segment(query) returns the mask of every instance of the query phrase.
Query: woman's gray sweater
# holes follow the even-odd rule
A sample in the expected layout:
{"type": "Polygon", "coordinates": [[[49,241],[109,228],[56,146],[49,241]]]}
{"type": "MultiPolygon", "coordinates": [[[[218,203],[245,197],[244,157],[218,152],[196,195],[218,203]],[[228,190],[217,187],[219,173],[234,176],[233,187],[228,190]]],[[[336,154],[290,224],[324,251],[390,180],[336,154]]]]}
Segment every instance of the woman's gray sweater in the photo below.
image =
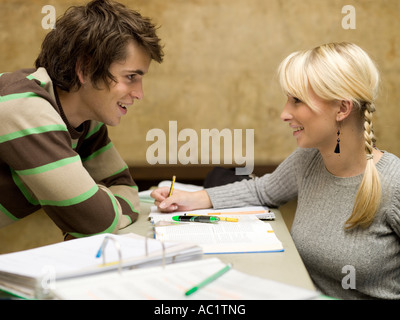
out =
{"type": "Polygon", "coordinates": [[[344,229],[345,223],[351,214],[356,194],[362,179],[362,175],[346,178],[337,177],[329,173],[326,169],[319,151],[315,149],[299,149],[293,153],[272,173],[256,179],[243,181],[224,186],[206,189],[215,208],[237,207],[249,205],[265,205],[271,207],[277,207],[297,197],[298,201],[296,213],[291,230],[291,235],[309,273],[317,288],[323,293],[330,296],[345,299],[400,299],[400,159],[390,153],[385,152],[377,164],[382,186],[382,202],[373,222],[366,230],[359,227],[348,230],[344,229]]]}

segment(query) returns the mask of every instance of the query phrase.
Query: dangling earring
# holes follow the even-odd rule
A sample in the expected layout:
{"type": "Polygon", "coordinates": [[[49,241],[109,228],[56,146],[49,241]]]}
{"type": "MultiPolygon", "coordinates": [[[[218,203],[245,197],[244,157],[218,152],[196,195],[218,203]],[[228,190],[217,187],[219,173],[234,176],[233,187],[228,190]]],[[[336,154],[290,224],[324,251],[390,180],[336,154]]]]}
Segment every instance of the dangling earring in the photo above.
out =
{"type": "Polygon", "coordinates": [[[337,134],[337,142],[336,149],[335,147],[334,153],[339,154],[340,154],[340,136],[339,138],[340,134],[340,129],[338,129],[337,134]]]}

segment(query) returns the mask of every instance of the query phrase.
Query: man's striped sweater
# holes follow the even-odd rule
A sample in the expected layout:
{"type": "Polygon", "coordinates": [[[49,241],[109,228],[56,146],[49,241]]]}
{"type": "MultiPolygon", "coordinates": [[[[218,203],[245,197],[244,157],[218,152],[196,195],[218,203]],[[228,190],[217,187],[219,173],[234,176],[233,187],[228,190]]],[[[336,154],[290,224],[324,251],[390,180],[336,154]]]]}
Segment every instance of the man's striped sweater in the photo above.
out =
{"type": "Polygon", "coordinates": [[[139,204],[137,187],[130,174],[127,166],[114,147],[108,136],[106,125],[93,121],[87,121],[77,128],[73,128],[65,117],[52,82],[44,68],[22,70],[12,73],[0,73],[0,227],[25,217],[42,207],[49,216],[63,232],[75,237],[81,237],[100,233],[113,232],[130,224],[137,218],[139,204]]]}

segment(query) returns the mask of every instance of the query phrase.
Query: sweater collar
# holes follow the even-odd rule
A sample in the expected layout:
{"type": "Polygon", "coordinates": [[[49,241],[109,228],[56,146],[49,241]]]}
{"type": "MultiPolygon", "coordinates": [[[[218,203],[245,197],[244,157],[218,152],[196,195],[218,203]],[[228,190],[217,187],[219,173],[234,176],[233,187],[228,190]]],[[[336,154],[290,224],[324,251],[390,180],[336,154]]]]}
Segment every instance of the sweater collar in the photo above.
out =
{"type": "Polygon", "coordinates": [[[68,131],[73,139],[78,139],[82,134],[84,130],[84,125],[82,124],[76,128],[71,125],[68,120],[63,110],[56,88],[54,88],[54,93],[56,100],[56,102],[60,112],[60,114],[67,127],[68,131]]]}

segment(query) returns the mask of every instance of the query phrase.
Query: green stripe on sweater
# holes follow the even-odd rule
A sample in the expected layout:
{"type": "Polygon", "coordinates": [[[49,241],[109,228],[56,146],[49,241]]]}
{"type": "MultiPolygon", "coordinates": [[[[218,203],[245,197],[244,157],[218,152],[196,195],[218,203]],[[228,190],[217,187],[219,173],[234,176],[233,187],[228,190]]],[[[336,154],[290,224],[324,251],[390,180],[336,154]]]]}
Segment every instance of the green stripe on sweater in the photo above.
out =
{"type": "Polygon", "coordinates": [[[112,141],[105,146],[101,148],[89,156],[83,159],[82,158],[82,162],[88,161],[96,157],[100,154],[112,148],[113,146],[112,141]]]}
{"type": "Polygon", "coordinates": [[[52,200],[39,200],[39,203],[44,206],[44,205],[61,207],[62,206],[70,206],[78,204],[85,201],[94,195],[99,189],[97,185],[95,185],[87,191],[73,198],[65,200],[58,200],[60,201],[52,200]]]}
{"type": "Polygon", "coordinates": [[[29,175],[38,174],[53,170],[69,164],[74,163],[80,161],[80,159],[79,154],[75,156],[59,160],[45,165],[30,169],[20,170],[16,170],[17,174],[20,175],[29,175]]]}
{"type": "Polygon", "coordinates": [[[4,213],[5,215],[14,221],[20,220],[17,218],[8,211],[5,207],[0,204],[0,212],[4,213]]]}
{"type": "Polygon", "coordinates": [[[0,136],[0,143],[1,143],[19,138],[27,136],[34,134],[39,134],[54,131],[67,131],[67,129],[65,125],[57,124],[51,124],[53,125],[49,125],[33,128],[29,128],[14,132],[10,133],[0,136]]]}
{"type": "Polygon", "coordinates": [[[90,132],[89,131],[85,137],[85,139],[87,139],[94,134],[99,131],[104,124],[102,123],[98,123],[90,132]]]}
{"type": "Polygon", "coordinates": [[[0,102],[3,102],[17,99],[28,98],[37,97],[41,97],[41,96],[35,93],[31,92],[27,92],[23,93],[19,93],[11,94],[3,96],[0,96],[0,102]]]}

